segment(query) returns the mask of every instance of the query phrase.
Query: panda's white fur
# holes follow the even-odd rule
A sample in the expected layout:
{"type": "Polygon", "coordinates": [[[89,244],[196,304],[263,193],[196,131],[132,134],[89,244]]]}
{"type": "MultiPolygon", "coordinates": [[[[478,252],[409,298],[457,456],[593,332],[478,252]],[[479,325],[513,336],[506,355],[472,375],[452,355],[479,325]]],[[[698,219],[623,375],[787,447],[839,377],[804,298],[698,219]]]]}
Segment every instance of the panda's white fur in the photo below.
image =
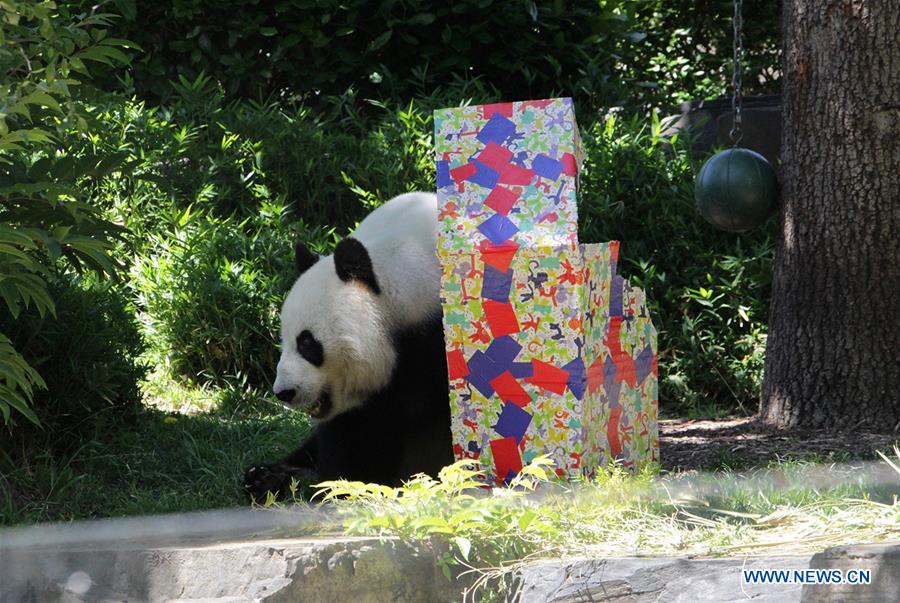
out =
{"type": "Polygon", "coordinates": [[[363,283],[351,280],[346,282],[338,278],[333,255],[321,258],[297,279],[284,302],[281,313],[281,352],[274,391],[295,390],[295,396],[287,403],[306,409],[315,408],[323,390],[329,393],[331,405],[328,413],[314,418],[319,423],[361,405],[369,395],[389,384],[396,359],[396,352],[392,343],[392,334],[405,327],[422,323],[440,313],[439,282],[440,267],[435,252],[438,231],[437,202],[434,193],[407,193],[394,198],[377,208],[360,223],[352,236],[363,244],[369,255],[381,291],[377,295],[363,283]],[[324,363],[319,368],[306,361],[297,351],[296,338],[304,330],[310,330],[324,349],[324,363]]]}

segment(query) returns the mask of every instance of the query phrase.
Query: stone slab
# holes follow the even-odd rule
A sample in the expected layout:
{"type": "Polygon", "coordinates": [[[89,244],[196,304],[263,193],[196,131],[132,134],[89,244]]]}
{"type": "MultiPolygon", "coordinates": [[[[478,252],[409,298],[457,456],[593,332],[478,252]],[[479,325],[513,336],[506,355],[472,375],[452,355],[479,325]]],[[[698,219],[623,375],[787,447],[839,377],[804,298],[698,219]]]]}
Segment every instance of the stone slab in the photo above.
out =
{"type": "Polygon", "coordinates": [[[851,545],[833,547],[813,556],[809,566],[814,569],[839,569],[845,577],[849,570],[871,570],[871,582],[865,585],[839,584],[805,585],[802,595],[802,603],[822,602],[827,603],[850,602],[867,603],[896,602],[900,601],[900,542],[851,545]]]}
{"type": "Polygon", "coordinates": [[[326,602],[436,601],[456,599],[456,592],[448,589],[451,585],[435,566],[433,559],[397,541],[362,538],[335,538],[331,539],[293,539],[241,542],[195,546],[98,550],[74,549],[6,551],[0,565],[0,603],[58,601],[71,602],[144,601],[231,603],[307,601],[326,602]]]}
{"type": "Polygon", "coordinates": [[[442,575],[431,555],[392,539],[303,536],[337,526],[333,516],[309,508],[293,510],[236,510],[58,524],[0,530],[0,603],[59,601],[64,602],[150,601],[227,603],[301,601],[329,602],[448,601],[457,599],[459,590],[442,575]]]}
{"type": "MultiPolygon", "coordinates": [[[[187,603],[376,602],[461,601],[465,583],[446,579],[428,547],[413,547],[393,539],[309,536],[304,534],[336,525],[333,516],[313,511],[262,511],[245,509],[155,517],[58,524],[0,530],[0,603],[150,601],[187,603]]],[[[717,559],[703,558],[576,558],[531,563],[519,570],[508,598],[528,602],[572,603],[581,601],[626,603],[715,601],[724,602],[807,603],[813,601],[900,601],[900,543],[836,547],[815,555],[717,559]],[[798,584],[747,584],[741,579],[743,569],[806,569],[810,568],[872,569],[873,584],[863,586],[802,587],[798,584]]]]}
{"type": "Polygon", "coordinates": [[[767,568],[792,569],[806,569],[811,559],[809,555],[756,558],[702,559],[694,558],[651,558],[647,557],[567,560],[531,564],[520,572],[520,602],[525,603],[570,603],[583,602],[646,603],[664,601],[668,603],[693,603],[705,601],[723,603],[751,600],[766,603],[799,603],[801,599],[801,585],[759,585],[742,583],[742,570],[767,568]]]}

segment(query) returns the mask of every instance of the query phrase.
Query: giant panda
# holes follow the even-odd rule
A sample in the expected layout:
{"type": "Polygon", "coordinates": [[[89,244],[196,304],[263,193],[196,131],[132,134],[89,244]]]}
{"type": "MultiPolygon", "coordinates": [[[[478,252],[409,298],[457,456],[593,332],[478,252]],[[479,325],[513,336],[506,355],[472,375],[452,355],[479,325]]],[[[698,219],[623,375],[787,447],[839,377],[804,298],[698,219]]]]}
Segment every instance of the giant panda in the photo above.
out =
{"type": "Polygon", "coordinates": [[[352,235],[339,243],[331,256],[317,257],[299,242],[295,250],[298,276],[281,309],[281,353],[273,389],[280,401],[309,413],[314,430],[296,451],[274,463],[250,467],[245,473],[244,488],[257,500],[264,499],[268,490],[285,497],[293,477],[311,482],[342,478],[394,486],[420,471],[434,475],[452,460],[448,384],[440,299],[440,266],[435,253],[439,224],[435,194],[409,193],[391,199],[366,216],[352,235]]]}

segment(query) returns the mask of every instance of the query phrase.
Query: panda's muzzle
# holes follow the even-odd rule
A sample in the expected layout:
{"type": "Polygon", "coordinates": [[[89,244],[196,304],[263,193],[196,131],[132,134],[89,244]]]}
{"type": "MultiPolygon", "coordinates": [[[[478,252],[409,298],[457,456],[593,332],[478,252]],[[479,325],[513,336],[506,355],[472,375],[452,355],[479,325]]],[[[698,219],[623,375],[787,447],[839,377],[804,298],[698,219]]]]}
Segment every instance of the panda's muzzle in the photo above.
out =
{"type": "Polygon", "coordinates": [[[296,402],[297,392],[295,389],[286,389],[274,392],[277,398],[288,405],[299,409],[305,412],[315,419],[320,419],[328,415],[332,408],[332,400],[328,390],[323,390],[318,398],[308,402],[296,402]]]}
{"type": "Polygon", "coordinates": [[[332,401],[329,393],[327,390],[323,390],[318,399],[306,404],[302,404],[300,408],[314,419],[320,419],[330,414],[332,407],[332,401]]]}

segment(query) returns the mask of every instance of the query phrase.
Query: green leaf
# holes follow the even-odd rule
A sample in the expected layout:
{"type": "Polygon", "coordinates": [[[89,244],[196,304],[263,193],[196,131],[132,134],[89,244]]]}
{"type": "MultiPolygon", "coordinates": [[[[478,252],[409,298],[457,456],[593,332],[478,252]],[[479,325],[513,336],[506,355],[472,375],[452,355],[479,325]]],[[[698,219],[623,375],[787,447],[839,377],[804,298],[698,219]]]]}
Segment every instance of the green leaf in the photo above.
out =
{"type": "Polygon", "coordinates": [[[98,45],[83,50],[76,54],[73,58],[77,58],[81,60],[89,60],[105,64],[114,67],[117,62],[123,64],[128,63],[129,59],[122,51],[110,46],[98,45]]]}
{"type": "Polygon", "coordinates": [[[74,57],[70,57],[69,62],[73,70],[90,77],[90,72],[84,64],[82,60],[76,56],[72,56],[74,57]]]}
{"type": "Polygon", "coordinates": [[[19,249],[11,245],[4,243],[0,243],[0,255],[6,254],[5,255],[14,257],[22,259],[27,261],[31,258],[25,253],[19,249]]]}
{"type": "Polygon", "coordinates": [[[5,243],[15,245],[29,249],[36,248],[33,239],[27,235],[13,228],[0,224],[0,243],[5,243]]]}
{"type": "Polygon", "coordinates": [[[420,26],[426,26],[432,24],[436,19],[436,15],[429,13],[420,13],[411,18],[407,20],[407,25],[420,26]]]}
{"type": "Polygon", "coordinates": [[[39,90],[31,93],[19,101],[20,103],[37,105],[46,107],[58,112],[61,112],[61,107],[56,99],[46,92],[39,90]]]}
{"type": "Polygon", "coordinates": [[[53,230],[49,235],[61,243],[65,243],[68,236],[72,228],[71,226],[59,226],[53,230]]]}
{"type": "Polygon", "coordinates": [[[468,562],[471,549],[471,541],[467,538],[458,536],[451,539],[456,546],[460,553],[463,559],[468,562]]]}
{"type": "Polygon", "coordinates": [[[10,148],[17,147],[16,143],[21,142],[53,142],[56,138],[48,132],[38,128],[31,128],[29,129],[20,129],[11,131],[0,138],[0,148],[10,148]]]}
{"type": "MultiPolygon", "coordinates": [[[[7,404],[24,416],[36,426],[41,426],[41,423],[30,407],[24,397],[14,390],[0,384],[0,404],[7,404]]],[[[5,421],[8,421],[7,417],[9,413],[3,413],[5,421]]]]}
{"type": "Polygon", "coordinates": [[[51,260],[54,262],[58,260],[61,254],[61,247],[58,241],[52,239],[47,241],[46,246],[47,246],[47,250],[51,260]]]}
{"type": "Polygon", "coordinates": [[[4,421],[8,422],[10,417],[9,408],[13,408],[35,424],[40,426],[40,422],[29,405],[34,387],[46,388],[46,385],[39,375],[14,348],[10,340],[4,335],[0,333],[0,375],[4,377],[4,382],[0,382],[0,406],[3,410],[4,421]]]}
{"type": "Polygon", "coordinates": [[[117,46],[119,47],[141,51],[143,50],[140,45],[139,45],[133,41],[127,39],[119,38],[108,37],[103,39],[100,44],[111,46],[117,46]]]}
{"type": "Polygon", "coordinates": [[[11,314],[14,319],[18,318],[21,310],[19,303],[20,299],[20,295],[17,289],[9,283],[0,280],[0,296],[2,296],[11,314]]]}
{"type": "MultiPolygon", "coordinates": [[[[25,117],[29,122],[32,121],[31,113],[26,104],[20,101],[13,105],[7,110],[12,113],[16,113],[25,117]]],[[[8,133],[8,127],[7,130],[8,133]]]]}
{"type": "Polygon", "coordinates": [[[389,518],[385,515],[381,515],[373,518],[368,521],[369,527],[378,528],[390,528],[392,524],[389,518]]]}
{"type": "Polygon", "coordinates": [[[387,30],[374,39],[367,47],[367,52],[371,52],[379,49],[385,45],[392,37],[392,30],[387,30]]]}
{"type": "Polygon", "coordinates": [[[536,512],[530,509],[526,509],[522,514],[517,520],[517,524],[520,530],[526,531],[533,521],[537,516],[536,512]]]}

